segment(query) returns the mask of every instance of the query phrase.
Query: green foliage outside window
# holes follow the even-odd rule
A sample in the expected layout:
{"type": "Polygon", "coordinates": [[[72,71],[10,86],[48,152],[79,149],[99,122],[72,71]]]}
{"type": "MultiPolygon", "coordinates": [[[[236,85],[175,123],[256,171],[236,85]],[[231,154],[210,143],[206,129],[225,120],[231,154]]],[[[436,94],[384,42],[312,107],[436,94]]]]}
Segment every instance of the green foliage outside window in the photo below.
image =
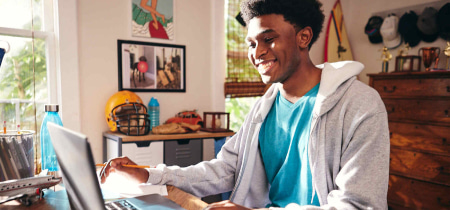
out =
{"type": "Polygon", "coordinates": [[[226,112],[230,112],[230,129],[236,132],[239,130],[248,114],[254,104],[260,97],[246,97],[244,98],[227,98],[226,101],[226,112]]]}
{"type": "MultiPolygon", "coordinates": [[[[10,100],[11,103],[0,103],[0,107],[2,120],[7,121],[8,129],[15,129],[16,123],[18,120],[16,118],[16,103],[20,103],[20,123],[21,129],[35,130],[35,117],[34,106],[32,102],[34,96],[36,101],[46,101],[48,96],[47,85],[47,76],[45,50],[45,41],[38,39],[34,39],[34,58],[32,47],[33,42],[29,39],[25,38],[12,38],[9,40],[18,39],[24,41],[23,48],[16,51],[16,53],[4,57],[0,71],[0,95],[0,99],[6,100],[10,100]],[[33,64],[35,73],[33,77],[33,64]],[[25,100],[30,102],[22,102],[25,100]]],[[[40,103],[40,110],[37,106],[37,112],[38,124],[43,116],[43,107],[40,103]]],[[[14,43],[21,43],[19,41],[14,43]]]]}

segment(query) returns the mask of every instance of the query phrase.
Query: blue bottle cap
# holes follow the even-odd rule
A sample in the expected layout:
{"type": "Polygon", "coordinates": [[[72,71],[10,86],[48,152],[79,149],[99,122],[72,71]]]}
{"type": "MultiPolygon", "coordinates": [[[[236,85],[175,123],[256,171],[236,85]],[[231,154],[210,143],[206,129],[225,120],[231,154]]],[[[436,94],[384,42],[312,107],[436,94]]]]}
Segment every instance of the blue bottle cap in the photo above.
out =
{"type": "Polygon", "coordinates": [[[149,106],[159,106],[158,100],[152,97],[149,103],[149,106]]]}

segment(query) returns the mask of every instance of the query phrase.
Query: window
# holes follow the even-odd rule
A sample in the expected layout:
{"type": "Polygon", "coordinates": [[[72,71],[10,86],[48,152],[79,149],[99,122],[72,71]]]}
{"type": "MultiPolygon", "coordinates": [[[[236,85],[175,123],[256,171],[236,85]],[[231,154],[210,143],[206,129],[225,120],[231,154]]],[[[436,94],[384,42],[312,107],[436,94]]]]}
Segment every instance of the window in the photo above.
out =
{"type": "Polygon", "coordinates": [[[231,98],[262,96],[266,89],[266,85],[263,83],[259,74],[249,61],[247,57],[248,47],[245,42],[246,33],[247,31],[245,27],[238,22],[236,18],[240,13],[240,4],[241,0],[226,0],[226,35],[227,57],[227,76],[225,84],[225,97],[231,98]]]}
{"type": "Polygon", "coordinates": [[[227,0],[225,4],[225,15],[226,38],[227,54],[227,77],[225,82],[226,112],[230,112],[230,130],[238,131],[249,111],[258,98],[264,94],[268,86],[263,83],[259,74],[250,63],[247,57],[247,52],[248,48],[244,41],[246,36],[247,29],[238,22],[236,18],[240,11],[240,4],[241,0],[227,0]]]}
{"type": "Polygon", "coordinates": [[[50,100],[51,93],[49,87],[55,87],[57,82],[50,79],[55,76],[55,42],[53,12],[53,0],[2,0],[0,3],[0,47],[4,47],[6,42],[10,45],[10,50],[4,57],[0,69],[0,121],[6,121],[7,126],[7,130],[15,130],[19,124],[21,130],[32,130],[36,132],[35,139],[35,151],[36,159],[40,158],[39,137],[40,126],[44,113],[44,104],[48,103],[56,100],[50,100]]]}

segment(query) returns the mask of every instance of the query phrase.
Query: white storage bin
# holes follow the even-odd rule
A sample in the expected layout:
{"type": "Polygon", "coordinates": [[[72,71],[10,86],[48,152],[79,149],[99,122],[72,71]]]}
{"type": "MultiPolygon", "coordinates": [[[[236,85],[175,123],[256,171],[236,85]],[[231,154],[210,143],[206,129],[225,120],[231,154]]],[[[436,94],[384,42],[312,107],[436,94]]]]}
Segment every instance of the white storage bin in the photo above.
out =
{"type": "Polygon", "coordinates": [[[120,156],[127,156],[137,164],[140,165],[146,165],[155,166],[159,164],[163,163],[164,157],[164,145],[163,141],[134,142],[118,144],[117,142],[112,140],[107,140],[107,160],[120,156]],[[122,148],[118,148],[120,144],[122,148]]]}
{"type": "Polygon", "coordinates": [[[137,164],[140,165],[146,165],[155,166],[159,164],[163,163],[164,157],[164,143],[161,141],[152,141],[150,142],[143,142],[146,143],[151,143],[147,146],[139,145],[139,147],[137,143],[123,143],[122,146],[122,155],[127,156],[137,164]]]}

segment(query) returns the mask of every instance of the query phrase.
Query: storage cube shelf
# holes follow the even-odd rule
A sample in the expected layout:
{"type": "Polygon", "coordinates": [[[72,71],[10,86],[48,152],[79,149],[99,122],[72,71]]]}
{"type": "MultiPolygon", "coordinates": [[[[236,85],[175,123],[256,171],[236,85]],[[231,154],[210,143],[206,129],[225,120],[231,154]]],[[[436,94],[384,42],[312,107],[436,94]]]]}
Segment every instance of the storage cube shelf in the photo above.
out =
{"type": "Polygon", "coordinates": [[[213,139],[217,142],[222,140],[227,137],[234,135],[234,132],[218,132],[214,133],[198,131],[194,133],[161,135],[151,134],[143,136],[127,136],[123,134],[108,131],[103,133],[103,160],[104,162],[112,158],[122,156],[127,156],[140,165],[147,165],[154,166],[161,163],[168,165],[189,166],[201,162],[203,157],[202,142],[203,139],[213,139]]]}

